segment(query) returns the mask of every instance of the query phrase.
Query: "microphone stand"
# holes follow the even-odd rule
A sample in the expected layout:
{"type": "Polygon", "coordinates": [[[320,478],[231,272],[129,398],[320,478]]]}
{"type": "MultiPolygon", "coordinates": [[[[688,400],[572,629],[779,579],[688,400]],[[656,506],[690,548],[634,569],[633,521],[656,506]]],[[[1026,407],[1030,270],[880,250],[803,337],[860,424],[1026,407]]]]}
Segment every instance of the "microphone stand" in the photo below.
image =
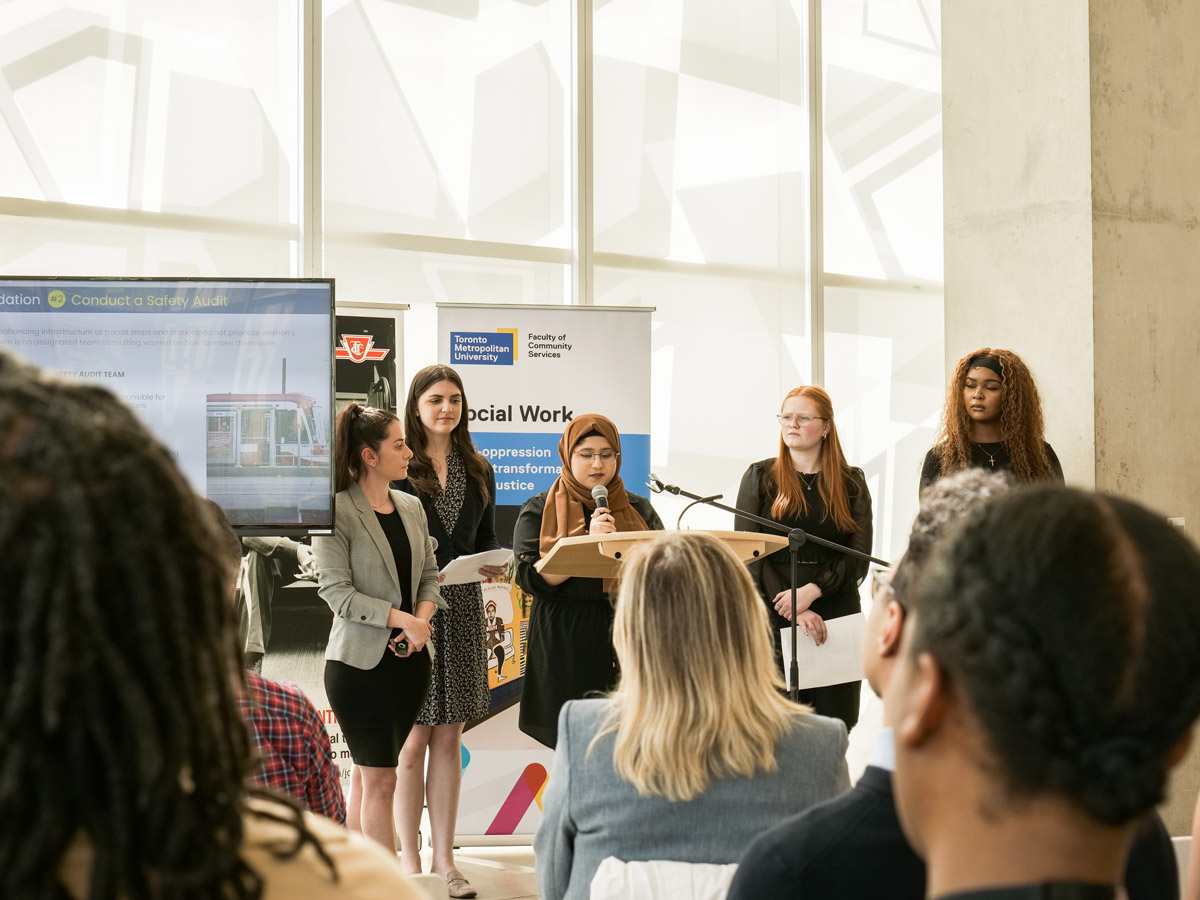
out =
{"type": "Polygon", "coordinates": [[[787,534],[790,563],[791,589],[791,661],[789,669],[789,698],[794,702],[798,702],[799,690],[798,686],[799,672],[797,653],[797,629],[796,614],[798,583],[798,557],[801,546],[809,542],[860,559],[875,563],[887,568],[891,567],[890,563],[849,547],[808,534],[801,528],[790,528],[775,521],[715,501],[722,495],[705,497],[687,491],[677,486],[663,483],[654,473],[650,473],[647,487],[654,493],[665,492],[693,500],[684,511],[700,503],[731,513],[777,532],[787,534]]]}

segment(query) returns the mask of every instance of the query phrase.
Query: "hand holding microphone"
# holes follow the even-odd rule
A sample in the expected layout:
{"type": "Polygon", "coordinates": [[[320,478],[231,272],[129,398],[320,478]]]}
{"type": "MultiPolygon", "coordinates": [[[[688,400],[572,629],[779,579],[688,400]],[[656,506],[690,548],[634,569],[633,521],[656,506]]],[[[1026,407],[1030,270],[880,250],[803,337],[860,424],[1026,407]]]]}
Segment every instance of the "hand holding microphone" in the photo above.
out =
{"type": "Polygon", "coordinates": [[[591,494],[596,504],[596,509],[591,519],[589,530],[590,535],[616,533],[615,521],[607,506],[608,502],[608,493],[606,485],[597,485],[592,488],[591,494]]]}

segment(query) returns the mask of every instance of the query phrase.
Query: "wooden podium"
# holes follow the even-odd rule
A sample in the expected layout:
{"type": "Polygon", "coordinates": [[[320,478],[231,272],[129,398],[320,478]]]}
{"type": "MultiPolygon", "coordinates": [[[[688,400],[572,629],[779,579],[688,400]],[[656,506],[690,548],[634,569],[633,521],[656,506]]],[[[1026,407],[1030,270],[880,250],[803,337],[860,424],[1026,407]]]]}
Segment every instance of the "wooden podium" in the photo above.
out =
{"type": "MultiPolygon", "coordinates": [[[[636,531],[597,535],[583,535],[561,539],[535,566],[539,574],[572,577],[616,578],[619,574],[623,558],[639,542],[653,538],[661,532],[653,531],[636,531]]],[[[787,536],[753,532],[712,530],[703,532],[725,543],[745,564],[789,546],[787,536]]]]}

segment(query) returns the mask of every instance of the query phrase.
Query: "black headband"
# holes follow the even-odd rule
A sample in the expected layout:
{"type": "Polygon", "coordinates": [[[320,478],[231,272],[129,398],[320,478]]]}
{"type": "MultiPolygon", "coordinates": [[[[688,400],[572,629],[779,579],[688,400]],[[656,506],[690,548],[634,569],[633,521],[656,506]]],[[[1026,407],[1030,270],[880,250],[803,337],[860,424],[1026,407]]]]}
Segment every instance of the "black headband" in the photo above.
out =
{"type": "Polygon", "coordinates": [[[591,437],[605,437],[598,429],[593,428],[580,437],[572,447],[576,447],[585,440],[591,437]]]}
{"type": "Polygon", "coordinates": [[[999,360],[993,357],[981,355],[972,358],[968,365],[967,370],[978,367],[986,367],[994,371],[1003,380],[1003,372],[1001,364],[999,360]]]}

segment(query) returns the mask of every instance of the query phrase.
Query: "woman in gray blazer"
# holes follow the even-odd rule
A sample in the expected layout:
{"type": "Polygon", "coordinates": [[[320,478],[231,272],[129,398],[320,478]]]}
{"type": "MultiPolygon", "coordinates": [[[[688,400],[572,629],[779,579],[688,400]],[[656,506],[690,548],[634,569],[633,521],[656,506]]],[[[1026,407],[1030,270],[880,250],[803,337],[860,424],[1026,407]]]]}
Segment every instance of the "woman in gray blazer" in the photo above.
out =
{"type": "Polygon", "coordinates": [[[313,545],[319,568],[320,594],[335,614],[326,652],[325,687],[356,767],[348,803],[348,826],[370,836],[394,853],[395,841],[392,812],[398,755],[424,702],[430,679],[430,620],[442,602],[438,588],[435,544],[429,534],[425,511],[417,499],[389,488],[390,481],[405,479],[412,453],[405,443],[401,422],[392,412],[349,403],[337,417],[334,458],[336,497],[334,535],[314,538],[313,545]]]}
{"type": "Polygon", "coordinates": [[[736,862],[756,834],[810,805],[833,797],[848,788],[846,725],[790,703],[783,695],[765,609],[744,564],[717,538],[700,532],[667,532],[639,546],[625,563],[616,608],[613,641],[621,670],[620,682],[610,698],[569,701],[559,715],[557,747],[534,845],[539,892],[543,900],[586,900],[595,871],[606,856],[628,861],[736,862]]]}

